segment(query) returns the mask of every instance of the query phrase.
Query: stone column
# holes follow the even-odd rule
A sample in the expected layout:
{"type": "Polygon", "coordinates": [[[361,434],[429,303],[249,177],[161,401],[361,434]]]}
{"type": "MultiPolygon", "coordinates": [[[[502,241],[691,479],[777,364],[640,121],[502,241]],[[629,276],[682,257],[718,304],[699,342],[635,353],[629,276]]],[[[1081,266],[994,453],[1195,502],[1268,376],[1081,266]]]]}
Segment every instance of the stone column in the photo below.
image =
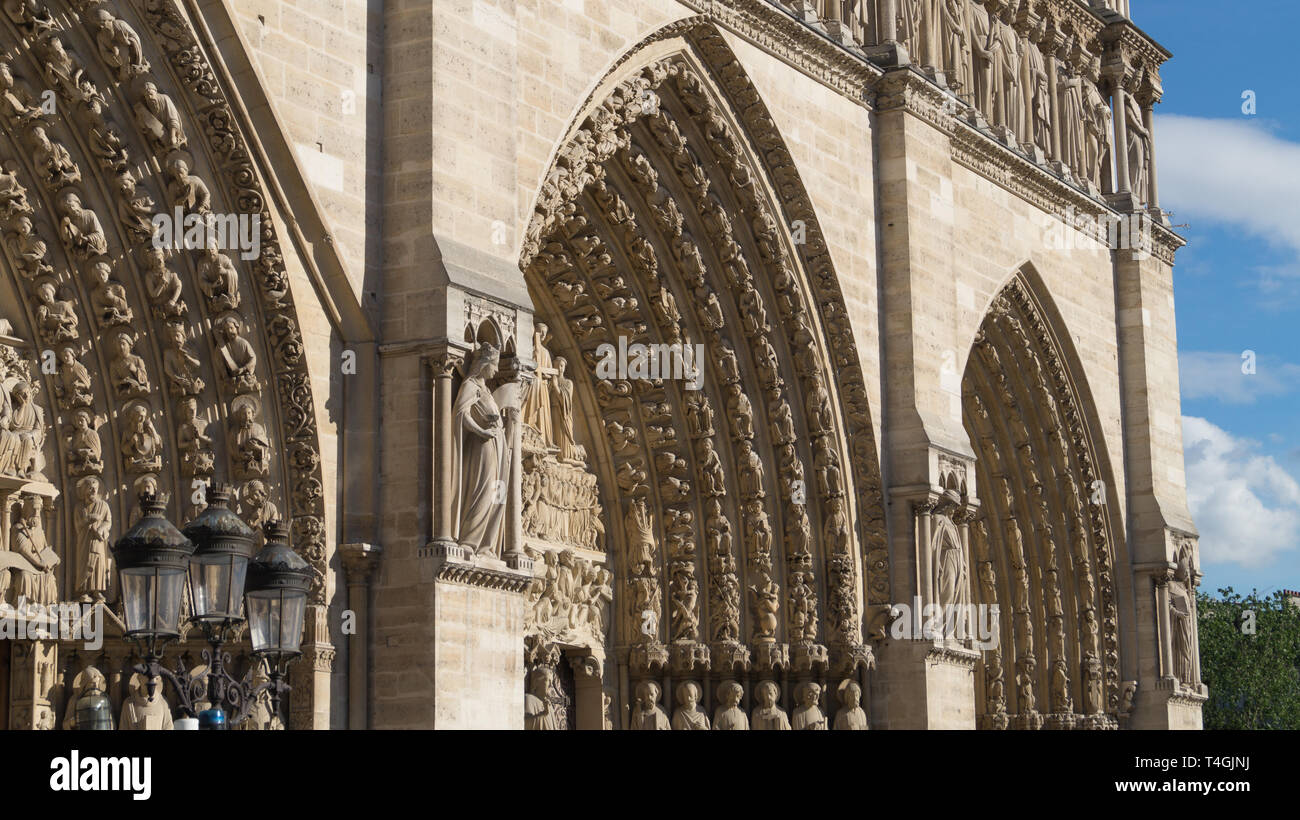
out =
{"type": "Polygon", "coordinates": [[[1160,637],[1160,647],[1161,677],[1168,678],[1174,675],[1174,670],[1170,613],[1169,604],[1168,584],[1172,577],[1172,572],[1167,570],[1156,574],[1153,578],[1154,582],[1155,603],[1160,637]]]}
{"type": "Polygon", "coordinates": [[[1112,155],[1115,161],[1115,193],[1120,194],[1130,193],[1130,179],[1128,161],[1126,108],[1126,91],[1123,86],[1122,77],[1110,76],[1110,83],[1112,94],[1112,116],[1115,142],[1112,148],[1112,155]]]}
{"type": "MultiPolygon", "coordinates": [[[[1051,154],[1050,159],[1056,162],[1062,162],[1060,108],[1060,99],[1058,89],[1058,74],[1059,64],[1055,52],[1055,42],[1048,40],[1048,47],[1043,49],[1046,67],[1048,74],[1050,130],[1050,139],[1049,146],[1051,154]]],[[[1083,123],[1078,123],[1081,128],[1083,123]]]]}
{"type": "Polygon", "coordinates": [[[1155,101],[1144,101],[1142,105],[1144,127],[1148,134],[1148,160],[1149,170],[1147,198],[1147,207],[1154,212],[1159,212],[1159,203],[1157,177],[1153,106],[1155,101]]]}
{"type": "Polygon", "coordinates": [[[880,31],[879,38],[881,43],[897,43],[897,0],[879,0],[878,4],[880,11],[878,22],[880,31]]]}
{"type": "Polygon", "coordinates": [[[452,501],[450,488],[454,431],[452,427],[453,381],[458,369],[463,366],[465,355],[463,351],[453,348],[448,348],[427,359],[433,377],[432,400],[433,407],[431,435],[433,466],[430,478],[430,504],[432,523],[432,544],[445,550],[456,547],[452,510],[452,501]]]}
{"type": "Polygon", "coordinates": [[[348,607],[353,614],[355,630],[349,639],[348,664],[348,729],[368,729],[368,689],[370,629],[369,592],[370,580],[382,554],[382,546],[365,543],[348,543],[340,545],[340,551],[347,578],[348,594],[348,607]]]}

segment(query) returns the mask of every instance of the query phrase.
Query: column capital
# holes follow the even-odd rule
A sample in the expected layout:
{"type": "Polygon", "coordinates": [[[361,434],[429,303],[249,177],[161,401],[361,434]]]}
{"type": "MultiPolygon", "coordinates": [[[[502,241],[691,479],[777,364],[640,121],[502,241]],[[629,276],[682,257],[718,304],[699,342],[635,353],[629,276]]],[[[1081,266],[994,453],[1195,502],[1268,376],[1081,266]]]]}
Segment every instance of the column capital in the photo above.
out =
{"type": "Polygon", "coordinates": [[[383,553],[381,545],[359,542],[340,544],[339,549],[342,562],[350,584],[367,584],[378,565],[383,553]]]}

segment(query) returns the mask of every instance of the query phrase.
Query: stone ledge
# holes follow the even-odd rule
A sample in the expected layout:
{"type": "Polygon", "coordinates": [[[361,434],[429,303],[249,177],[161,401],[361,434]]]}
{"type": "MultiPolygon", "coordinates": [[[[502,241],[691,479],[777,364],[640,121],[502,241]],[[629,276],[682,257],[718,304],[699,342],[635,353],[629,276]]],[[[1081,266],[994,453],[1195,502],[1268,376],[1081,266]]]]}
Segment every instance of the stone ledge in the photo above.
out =
{"type": "Polygon", "coordinates": [[[523,593],[533,581],[531,563],[527,566],[512,567],[505,561],[489,557],[467,556],[464,550],[457,545],[437,543],[432,543],[419,550],[421,582],[440,581],[517,593],[523,593]]]}

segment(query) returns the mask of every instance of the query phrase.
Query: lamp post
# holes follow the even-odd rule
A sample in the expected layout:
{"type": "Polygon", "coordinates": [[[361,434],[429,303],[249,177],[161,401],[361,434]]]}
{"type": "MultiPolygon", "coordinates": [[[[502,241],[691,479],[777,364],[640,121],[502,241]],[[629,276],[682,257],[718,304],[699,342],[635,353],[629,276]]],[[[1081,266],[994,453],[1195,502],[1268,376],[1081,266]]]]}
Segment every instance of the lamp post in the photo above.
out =
{"type": "Polygon", "coordinates": [[[139,646],[146,660],[134,668],[146,677],[151,698],[158,679],[167,679],[176,693],[180,709],[206,727],[216,729],[242,724],[263,692],[269,690],[273,714],[290,686],[283,680],[288,667],[298,656],[311,570],[289,547],[286,527],[279,521],[266,523],[266,545],[254,558],[255,532],[229,509],[230,489],[220,485],[209,488],[207,507],[180,531],[165,518],[166,498],[141,494],[142,518],[116,542],[112,550],[121,575],[127,637],[139,646]],[[210,646],[202,651],[206,668],[195,676],[178,661],[176,669],[168,669],[160,663],[167,645],[179,639],[182,596],[188,594],[191,621],[199,626],[210,646]],[[246,608],[254,658],[268,665],[268,681],[252,687],[234,678],[225,668],[231,657],[223,648],[245,622],[246,608]],[[210,707],[199,716],[195,705],[205,698],[210,707]]]}

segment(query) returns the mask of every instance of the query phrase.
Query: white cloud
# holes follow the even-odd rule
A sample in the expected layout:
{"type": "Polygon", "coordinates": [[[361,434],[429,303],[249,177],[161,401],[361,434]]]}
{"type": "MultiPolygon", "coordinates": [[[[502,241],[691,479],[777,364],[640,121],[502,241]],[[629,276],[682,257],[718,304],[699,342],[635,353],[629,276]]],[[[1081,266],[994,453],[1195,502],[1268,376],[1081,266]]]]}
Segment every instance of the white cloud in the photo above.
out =
{"type": "Polygon", "coordinates": [[[1256,120],[1203,118],[1178,115],[1160,115],[1156,125],[1157,164],[1162,206],[1176,212],[1176,221],[1202,220],[1239,227],[1258,237],[1286,246],[1300,254],[1300,201],[1295,180],[1300,179],[1300,145],[1274,136],[1256,120]]]}
{"type": "Polygon", "coordinates": [[[1197,351],[1179,351],[1179,378],[1182,397],[1186,399],[1212,398],[1228,404],[1252,404],[1261,396],[1284,395],[1294,392],[1300,385],[1300,365],[1280,362],[1270,357],[1255,357],[1255,373],[1242,373],[1243,360],[1242,353],[1197,351]]]}
{"type": "Polygon", "coordinates": [[[1184,416],[1182,421],[1189,505],[1200,535],[1201,559],[1206,562],[1233,563],[1249,568],[1266,566],[1281,553],[1295,549],[1300,542],[1300,484],[1270,456],[1259,454],[1259,442],[1237,437],[1202,418],[1184,416]]]}

